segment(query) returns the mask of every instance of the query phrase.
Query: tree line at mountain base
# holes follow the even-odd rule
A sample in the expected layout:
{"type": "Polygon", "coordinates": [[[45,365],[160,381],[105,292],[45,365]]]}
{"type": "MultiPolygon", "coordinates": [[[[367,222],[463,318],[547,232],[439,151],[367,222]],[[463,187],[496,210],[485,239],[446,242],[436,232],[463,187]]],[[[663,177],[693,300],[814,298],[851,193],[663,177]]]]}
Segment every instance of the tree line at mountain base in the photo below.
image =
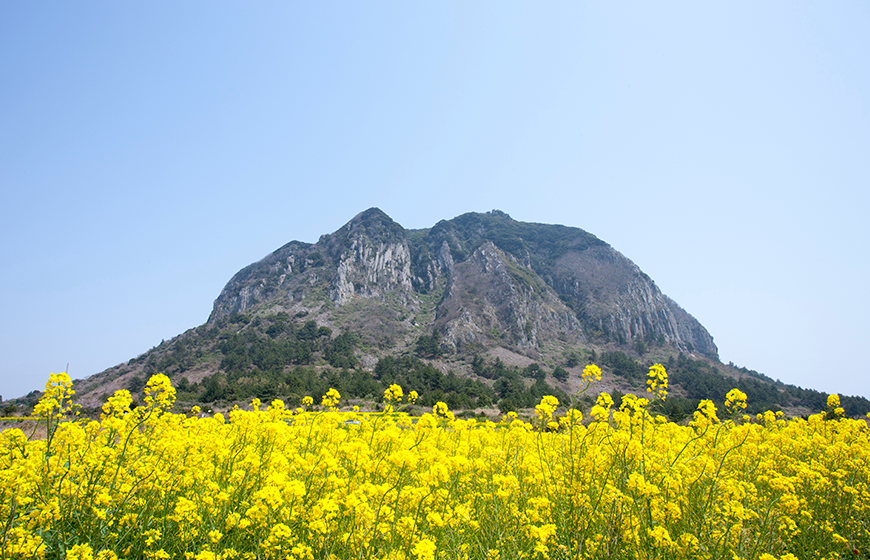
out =
{"type": "MultiPolygon", "coordinates": [[[[332,386],[346,398],[377,403],[390,384],[397,384],[419,393],[418,405],[427,407],[443,401],[453,410],[496,408],[503,413],[533,408],[544,395],[553,395],[566,406],[573,397],[561,389],[569,378],[569,369],[595,362],[619,381],[626,391],[644,396],[647,371],[653,362],[640,360],[620,351],[566,352],[559,363],[548,367],[535,362],[521,369],[476,352],[465,356],[465,365],[444,361],[437,333],[421,334],[407,355],[382,356],[372,369],[363,369],[357,356],[361,338],[348,330],[335,337],[332,330],[306,318],[304,312],[293,316],[284,312],[256,318],[234,313],[219,324],[198,327],[135,358],[114,373],[117,377],[134,368],[139,372],[125,377],[125,386],[136,398],[150,376],[160,372],[170,376],[178,392],[179,402],[222,406],[259,399],[267,402],[279,398],[290,406],[298,406],[305,395],[322,395],[332,386]],[[216,365],[218,372],[195,383],[187,379],[191,371],[207,362],[216,365]],[[467,373],[450,371],[450,363],[467,373]]],[[[702,399],[710,399],[720,408],[728,391],[736,387],[747,395],[748,414],[787,409],[824,410],[827,396],[818,391],[783,384],[751,370],[737,369],[737,377],[726,375],[712,362],[680,354],[670,356],[664,363],[669,375],[670,393],[666,401],[656,404],[657,412],[676,422],[691,416],[702,399]]],[[[862,397],[840,396],[846,416],[862,416],[870,410],[870,401],[862,397]]],[[[39,391],[17,400],[16,410],[30,406],[39,398],[39,391]]],[[[588,408],[598,391],[594,389],[579,399],[588,408]]],[[[615,389],[612,396],[618,407],[624,391],[615,389]]]]}

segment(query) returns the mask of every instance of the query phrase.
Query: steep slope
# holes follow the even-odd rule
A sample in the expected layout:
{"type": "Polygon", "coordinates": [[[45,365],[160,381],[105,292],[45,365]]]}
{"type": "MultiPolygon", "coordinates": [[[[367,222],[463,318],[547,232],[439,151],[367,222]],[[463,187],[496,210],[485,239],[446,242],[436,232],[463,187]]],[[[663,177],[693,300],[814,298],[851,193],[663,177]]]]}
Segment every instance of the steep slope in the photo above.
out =
{"type": "Polygon", "coordinates": [[[500,344],[507,344],[536,354],[543,340],[563,334],[577,341],[584,339],[580,322],[551,289],[550,290],[538,276],[487,240],[475,250],[466,260],[453,266],[448,278],[447,291],[439,307],[435,327],[450,350],[477,349],[500,344]]]}
{"type": "MultiPolygon", "coordinates": [[[[502,212],[495,211],[485,214],[470,213],[436,225],[424,239],[417,262],[424,263],[435,247],[449,248],[453,263],[466,261],[470,256],[477,259],[477,248],[488,242],[511,258],[506,260],[517,285],[526,287],[517,289],[527,296],[543,293],[545,286],[569,308],[583,328],[576,328],[573,321],[561,320],[561,326],[555,330],[532,318],[532,328],[551,333],[561,332],[581,340],[594,340],[629,345],[639,340],[649,344],[666,345],[681,351],[699,353],[714,359],[718,359],[718,350],[709,334],[700,323],[661,292],[652,280],[627,258],[593,235],[579,229],[562,226],[517,222],[502,212]]],[[[500,324],[518,337],[520,346],[530,346],[511,324],[500,324]]],[[[547,314],[565,315],[566,309],[551,302],[547,314]]],[[[521,306],[514,296],[505,301],[508,305],[521,306]]],[[[442,323],[439,327],[447,334],[451,325],[442,323]]],[[[523,321],[522,330],[530,330],[523,321]]],[[[440,313],[449,316],[449,309],[440,313]]],[[[465,322],[469,323],[467,312],[465,322]]]]}

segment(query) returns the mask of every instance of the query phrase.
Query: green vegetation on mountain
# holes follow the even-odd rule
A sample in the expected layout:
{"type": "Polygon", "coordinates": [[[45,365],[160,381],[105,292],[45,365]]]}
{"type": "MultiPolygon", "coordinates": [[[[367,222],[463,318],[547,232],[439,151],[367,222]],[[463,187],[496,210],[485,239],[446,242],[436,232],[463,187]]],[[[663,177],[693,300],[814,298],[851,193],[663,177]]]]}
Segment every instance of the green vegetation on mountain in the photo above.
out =
{"type": "MultiPolygon", "coordinates": [[[[611,392],[618,406],[622,395],[631,392],[643,397],[647,373],[653,361],[618,350],[566,352],[552,368],[535,361],[521,368],[476,352],[450,360],[440,355],[437,335],[422,334],[403,354],[384,355],[372,367],[364,368],[357,357],[359,335],[349,331],[337,334],[303,315],[297,318],[283,312],[260,316],[234,314],[218,325],[200,327],[162,344],[139,357],[88,380],[76,382],[77,389],[93,392],[116,376],[126,380],[122,387],[140,394],[148,377],[159,371],[167,373],[176,387],[180,404],[226,407],[258,398],[262,400],[282,399],[290,406],[298,406],[305,395],[321,395],[333,386],[347,399],[377,403],[386,388],[395,383],[419,393],[418,406],[430,407],[440,400],[455,410],[496,409],[502,413],[532,408],[545,395],[555,395],[563,404],[572,401],[568,383],[572,369],[582,367],[586,361],[596,361],[619,388],[611,392]],[[195,382],[189,376],[208,364],[216,365],[216,372],[195,382]]],[[[690,417],[702,399],[711,399],[722,409],[726,392],[736,387],[747,394],[748,413],[754,414],[768,410],[824,410],[826,394],[775,382],[756,372],[734,368],[703,358],[691,358],[682,353],[669,356],[664,362],[669,375],[671,392],[660,411],[675,422],[690,417]]],[[[870,401],[862,397],[840,396],[848,416],[858,416],[870,411],[870,401]]],[[[584,396],[580,403],[591,406],[592,396],[584,396]]],[[[39,398],[36,392],[27,401],[39,398]]]]}

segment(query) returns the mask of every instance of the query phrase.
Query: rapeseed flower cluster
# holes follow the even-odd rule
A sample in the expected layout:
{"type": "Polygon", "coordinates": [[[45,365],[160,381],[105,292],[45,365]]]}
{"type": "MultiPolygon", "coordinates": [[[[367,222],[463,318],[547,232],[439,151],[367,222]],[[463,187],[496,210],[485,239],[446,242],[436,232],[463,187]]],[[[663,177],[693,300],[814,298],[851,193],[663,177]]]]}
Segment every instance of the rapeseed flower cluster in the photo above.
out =
{"type": "Polygon", "coordinates": [[[34,415],[45,418],[57,419],[61,419],[74,410],[74,406],[71,399],[75,393],[72,387],[72,381],[66,373],[52,373],[49,377],[43,396],[34,408],[34,415]]]}
{"type": "Polygon", "coordinates": [[[832,419],[841,418],[845,414],[845,410],[841,407],[840,402],[839,395],[835,394],[832,394],[828,396],[826,404],[827,404],[827,410],[825,411],[826,417],[832,419]]]}
{"type": "Polygon", "coordinates": [[[394,411],[393,403],[400,403],[404,395],[402,387],[396,384],[392,384],[385,390],[383,400],[385,403],[385,412],[390,413],[394,411]]]}
{"type": "Polygon", "coordinates": [[[385,390],[384,399],[387,402],[401,402],[403,396],[403,392],[402,387],[396,384],[392,384],[385,390]]]}
{"type": "Polygon", "coordinates": [[[437,418],[441,418],[449,420],[454,420],[455,416],[453,412],[449,410],[448,406],[445,402],[439,401],[433,406],[432,415],[437,418]]]}
{"type": "Polygon", "coordinates": [[[582,372],[581,376],[583,381],[588,385],[601,380],[602,373],[600,369],[597,365],[591,364],[585,367],[582,372]]]}
{"type": "Polygon", "coordinates": [[[331,408],[337,405],[341,397],[339,392],[335,388],[330,388],[327,392],[322,399],[321,406],[327,407],[331,408]]]}
{"type": "Polygon", "coordinates": [[[535,412],[539,419],[546,421],[552,420],[553,416],[559,404],[557,397],[547,395],[547,396],[542,397],[541,402],[535,407],[535,412]]]}
{"type": "Polygon", "coordinates": [[[746,409],[747,405],[746,403],[747,395],[738,389],[734,388],[727,393],[725,403],[725,408],[727,412],[733,416],[740,414],[746,409]]]}
{"type": "Polygon", "coordinates": [[[654,397],[665,399],[667,395],[668,379],[665,368],[660,364],[655,364],[649,368],[647,383],[647,392],[652,393],[654,397]]]}
{"type": "MultiPolygon", "coordinates": [[[[147,559],[220,560],[347,558],[420,560],[451,559],[660,559],[817,560],[867,555],[870,544],[870,442],[866,421],[818,414],[800,420],[769,412],[752,421],[719,420],[713,402],[702,401],[689,426],[668,422],[653,413],[667,376],[655,371],[653,401],[626,394],[617,410],[609,394],[600,393],[586,422],[581,411],[544,395],[531,424],[510,413],[500,423],[457,418],[441,401],[419,418],[390,410],[389,403],[401,402],[405,393],[397,384],[386,391],[387,409],[377,415],[337,409],[341,395],[330,389],[316,408],[311,397],[296,411],[276,400],[263,410],[259,400],[223,415],[172,413],[174,391],[165,376],[156,376],[146,385],[144,405],[132,409],[132,395],[123,390],[108,398],[99,421],[77,419],[70,408],[71,387],[61,375],[52,378],[39,408],[43,421],[54,423],[53,437],[32,441],[16,428],[0,433],[0,559],[27,558],[88,560],[147,559]]],[[[736,415],[746,397],[731,391],[725,409],[736,415]]]]}
{"type": "Polygon", "coordinates": [[[592,417],[597,421],[603,422],[609,420],[610,410],[614,403],[611,395],[605,392],[601,392],[596,400],[596,404],[592,407],[591,412],[592,417]]]}

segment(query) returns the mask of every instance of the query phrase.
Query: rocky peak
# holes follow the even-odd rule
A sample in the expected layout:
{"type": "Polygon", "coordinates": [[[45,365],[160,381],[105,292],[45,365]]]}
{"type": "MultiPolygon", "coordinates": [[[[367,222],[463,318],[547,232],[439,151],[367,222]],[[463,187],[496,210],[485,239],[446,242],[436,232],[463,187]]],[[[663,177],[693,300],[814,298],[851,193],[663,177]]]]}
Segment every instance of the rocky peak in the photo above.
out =
{"type": "Polygon", "coordinates": [[[370,298],[382,298],[386,293],[393,292],[409,293],[412,289],[411,258],[405,230],[378,208],[370,208],[356,216],[331,237],[331,252],[337,262],[337,268],[331,280],[328,295],[332,302],[343,306],[355,296],[370,298]]]}
{"type": "MultiPolygon", "coordinates": [[[[342,307],[357,298],[394,306],[383,317],[393,316],[397,305],[405,310],[396,317],[415,316],[425,298],[437,297],[434,315],[419,318],[415,328],[436,329],[446,349],[507,345],[532,353],[539,351],[543,342],[554,336],[566,341],[634,345],[641,342],[717,357],[717,349],[706,329],[668,297],[635,264],[595,236],[575,227],[518,222],[502,211],[465,214],[423,230],[406,230],[378,208],[371,208],[355,216],[346,225],[312,245],[292,242],[235,275],[216,301],[210,321],[265,303],[309,301],[306,305],[342,307]],[[321,305],[308,300],[322,296],[321,305]]],[[[411,322],[392,330],[410,333],[411,322]]],[[[322,319],[331,324],[328,313],[322,319]]]]}
{"type": "Polygon", "coordinates": [[[345,305],[355,294],[363,297],[381,297],[385,292],[399,291],[410,292],[412,289],[410,264],[411,260],[410,251],[406,243],[376,243],[366,237],[356,237],[351,242],[351,246],[342,253],[336,274],[332,280],[329,292],[330,299],[338,305],[345,305]]]}

